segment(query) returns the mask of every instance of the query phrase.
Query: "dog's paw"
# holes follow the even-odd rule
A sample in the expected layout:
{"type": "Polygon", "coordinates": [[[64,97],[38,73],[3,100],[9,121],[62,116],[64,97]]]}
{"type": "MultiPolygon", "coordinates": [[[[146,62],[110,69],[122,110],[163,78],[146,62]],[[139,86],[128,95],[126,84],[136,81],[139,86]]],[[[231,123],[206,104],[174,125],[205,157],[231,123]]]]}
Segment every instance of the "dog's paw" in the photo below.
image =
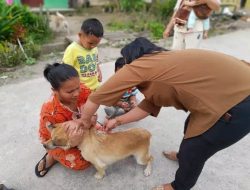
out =
{"type": "Polygon", "coordinates": [[[98,172],[97,171],[95,175],[94,175],[96,179],[101,179],[105,176],[103,175],[98,172]]]}
{"type": "Polygon", "coordinates": [[[146,167],[146,169],[144,171],[144,176],[147,177],[151,175],[151,167],[146,167]]]}

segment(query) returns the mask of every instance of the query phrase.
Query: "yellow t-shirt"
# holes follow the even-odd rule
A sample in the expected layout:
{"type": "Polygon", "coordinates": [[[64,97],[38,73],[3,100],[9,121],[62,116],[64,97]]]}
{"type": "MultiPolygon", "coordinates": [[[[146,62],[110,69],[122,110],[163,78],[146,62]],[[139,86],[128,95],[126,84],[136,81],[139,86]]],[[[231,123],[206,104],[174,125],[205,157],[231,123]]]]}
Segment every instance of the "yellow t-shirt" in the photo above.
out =
{"type": "Polygon", "coordinates": [[[76,42],[72,42],[66,49],[64,53],[63,60],[64,63],[67,64],[72,65],[77,71],[80,77],[80,81],[85,84],[85,85],[91,89],[91,91],[96,90],[99,85],[97,68],[98,60],[98,51],[97,47],[94,48],[89,50],[84,48],[76,42]]]}

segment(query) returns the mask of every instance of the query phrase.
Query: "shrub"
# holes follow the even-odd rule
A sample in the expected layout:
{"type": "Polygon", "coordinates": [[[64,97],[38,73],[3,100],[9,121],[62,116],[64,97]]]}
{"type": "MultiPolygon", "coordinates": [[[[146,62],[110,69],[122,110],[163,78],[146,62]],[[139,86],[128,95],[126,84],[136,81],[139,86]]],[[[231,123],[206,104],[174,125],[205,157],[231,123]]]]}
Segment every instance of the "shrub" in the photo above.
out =
{"type": "Polygon", "coordinates": [[[158,39],[162,38],[162,35],[164,30],[164,26],[161,22],[155,21],[150,21],[148,24],[148,29],[151,33],[152,37],[158,39]]]}
{"type": "Polygon", "coordinates": [[[120,4],[121,10],[126,12],[135,11],[140,11],[144,9],[145,5],[144,0],[120,0],[120,4]]]}
{"type": "Polygon", "coordinates": [[[137,14],[132,13],[132,15],[130,12],[130,19],[128,20],[119,21],[119,18],[118,20],[116,19],[113,20],[107,25],[109,30],[115,31],[116,30],[127,30],[127,31],[131,30],[137,32],[149,31],[152,38],[153,38],[157,39],[162,38],[162,34],[164,30],[164,26],[163,22],[158,19],[153,15],[149,13],[143,12],[139,13],[135,13],[137,14]]]}
{"type": "Polygon", "coordinates": [[[27,39],[23,46],[24,50],[28,57],[38,58],[40,54],[41,50],[41,46],[37,44],[31,39],[27,39]]]}
{"type": "Polygon", "coordinates": [[[23,38],[27,36],[32,36],[34,41],[37,42],[44,42],[44,39],[50,38],[51,30],[49,29],[49,25],[47,17],[42,15],[38,15],[34,13],[30,12],[30,11],[27,6],[18,5],[14,4],[10,6],[6,4],[3,0],[0,0],[0,40],[15,41],[17,37],[18,38],[23,38]],[[22,30],[19,29],[21,28],[22,30]]]}
{"type": "Polygon", "coordinates": [[[120,30],[128,29],[128,25],[125,23],[123,22],[113,21],[109,23],[108,22],[107,26],[109,29],[113,31],[120,30]]]}
{"type": "MultiPolygon", "coordinates": [[[[145,30],[150,31],[152,37],[156,39],[162,38],[162,34],[164,30],[164,26],[166,22],[168,22],[170,18],[172,15],[174,7],[176,3],[176,0],[155,0],[151,5],[148,12],[142,11],[135,14],[133,12],[129,13],[131,17],[131,19],[127,21],[120,21],[114,20],[108,24],[109,29],[114,30],[132,30],[136,32],[140,32],[145,30]]],[[[140,7],[140,11],[141,10],[143,9],[145,5],[144,1],[137,0],[131,1],[133,0],[122,0],[120,1],[121,9],[127,11],[131,11],[137,9],[136,7],[140,7]]]]}
{"type": "Polygon", "coordinates": [[[172,16],[172,15],[174,8],[175,5],[177,0],[156,0],[154,4],[152,6],[151,10],[152,14],[156,15],[160,20],[164,21],[169,20],[170,16],[172,16]]]}
{"type": "Polygon", "coordinates": [[[26,15],[22,18],[22,22],[24,26],[24,27],[28,29],[28,35],[35,43],[42,44],[49,40],[52,36],[52,32],[50,28],[49,27],[49,22],[47,17],[43,15],[39,15],[32,13],[29,11],[24,14],[26,15]]]}
{"type": "Polygon", "coordinates": [[[19,22],[20,22],[22,15],[22,11],[20,10],[16,10],[16,6],[7,6],[3,0],[0,0],[0,41],[6,40],[10,40],[12,37],[14,33],[14,26],[19,22]]]}
{"type": "Polygon", "coordinates": [[[18,46],[18,45],[13,44],[6,41],[0,43],[0,67],[13,67],[21,64],[25,62],[25,57],[21,50],[18,46]]]}
{"type": "Polygon", "coordinates": [[[31,12],[28,7],[20,5],[14,4],[10,6],[6,4],[4,0],[0,0],[0,41],[1,45],[0,50],[0,67],[13,67],[24,63],[27,64],[34,64],[35,62],[33,58],[37,58],[40,53],[40,44],[44,43],[51,37],[52,33],[49,27],[48,18],[41,14],[36,14],[31,12]],[[18,39],[20,41],[25,53],[23,53],[18,43],[18,39]]]}

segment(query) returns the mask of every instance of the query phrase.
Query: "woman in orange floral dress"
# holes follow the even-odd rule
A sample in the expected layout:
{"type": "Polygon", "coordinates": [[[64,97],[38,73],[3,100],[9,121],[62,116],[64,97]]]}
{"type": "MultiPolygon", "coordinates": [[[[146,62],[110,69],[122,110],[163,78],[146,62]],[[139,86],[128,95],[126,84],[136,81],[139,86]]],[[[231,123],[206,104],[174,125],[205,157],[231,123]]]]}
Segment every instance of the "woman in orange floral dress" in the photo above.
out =
{"type": "MultiPolygon", "coordinates": [[[[48,65],[44,70],[44,76],[51,84],[53,93],[49,100],[43,104],[41,111],[40,118],[39,136],[42,144],[51,138],[50,132],[47,127],[51,124],[62,123],[67,121],[76,119],[80,117],[82,108],[91,92],[89,88],[80,83],[79,77],[77,72],[72,66],[64,64],[55,63],[52,65],[48,65]]],[[[64,166],[72,169],[79,170],[83,170],[91,165],[85,160],[81,155],[79,150],[75,147],[68,150],[58,148],[51,150],[46,150],[46,153],[43,157],[37,164],[35,168],[35,172],[38,177],[42,177],[46,175],[46,174],[53,165],[58,162],[64,166]]],[[[96,121],[96,117],[92,119],[96,121]]]]}

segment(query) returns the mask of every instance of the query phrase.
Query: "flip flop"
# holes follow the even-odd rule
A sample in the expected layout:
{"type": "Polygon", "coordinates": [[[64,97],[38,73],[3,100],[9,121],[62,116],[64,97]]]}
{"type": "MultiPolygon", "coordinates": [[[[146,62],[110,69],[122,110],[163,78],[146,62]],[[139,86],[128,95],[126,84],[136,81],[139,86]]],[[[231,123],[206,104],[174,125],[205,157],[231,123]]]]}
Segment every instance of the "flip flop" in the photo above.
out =
{"type": "Polygon", "coordinates": [[[57,161],[55,162],[50,166],[46,168],[46,157],[48,154],[47,152],[37,164],[35,167],[35,173],[37,177],[44,177],[53,165],[57,163],[57,161]],[[39,163],[42,161],[44,161],[43,168],[40,172],[38,169],[39,163]],[[45,172],[42,174],[41,176],[41,172],[45,172]]]}

